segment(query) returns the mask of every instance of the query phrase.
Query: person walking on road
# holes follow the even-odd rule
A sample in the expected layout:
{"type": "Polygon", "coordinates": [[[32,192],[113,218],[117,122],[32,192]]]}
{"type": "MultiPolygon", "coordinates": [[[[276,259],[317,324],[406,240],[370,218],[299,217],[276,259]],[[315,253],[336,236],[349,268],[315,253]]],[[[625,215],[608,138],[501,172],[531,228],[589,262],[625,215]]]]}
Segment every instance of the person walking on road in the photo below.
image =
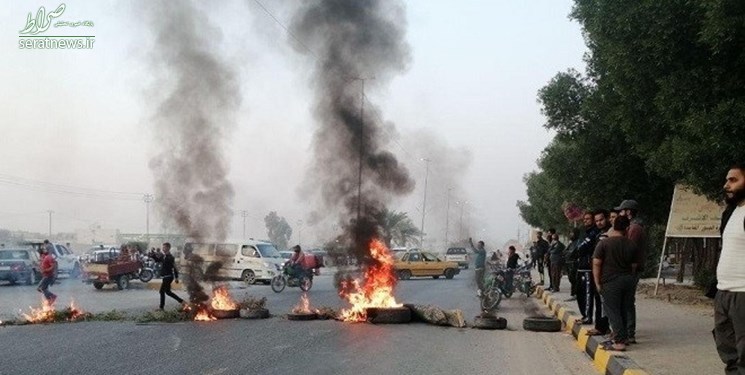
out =
{"type": "Polygon", "coordinates": [[[628,306],[634,305],[636,286],[636,274],[641,254],[633,241],[626,237],[626,231],[630,223],[627,217],[620,217],[615,220],[613,229],[608,233],[608,237],[599,242],[593,254],[593,276],[596,289],[602,297],[603,308],[610,322],[614,335],[612,340],[603,343],[604,350],[624,351],[628,342],[628,306]]]}
{"type": "Polygon", "coordinates": [[[162,282],[160,290],[160,301],[159,310],[163,310],[165,305],[165,296],[167,295],[171,297],[181,304],[185,301],[171,291],[171,284],[174,280],[178,285],[179,280],[178,270],[175,264],[175,258],[170,254],[171,244],[167,242],[162,244],[163,255],[164,253],[163,264],[161,270],[162,282]]]}
{"type": "Polygon", "coordinates": [[[475,254],[474,266],[475,270],[475,278],[478,290],[476,294],[480,297],[482,295],[485,269],[486,257],[486,253],[484,241],[478,241],[478,245],[475,247],[473,243],[472,238],[469,238],[469,243],[472,250],[475,254]]]}
{"type": "Polygon", "coordinates": [[[53,305],[57,297],[55,294],[49,291],[49,287],[53,283],[55,278],[56,262],[55,258],[50,254],[47,246],[41,246],[39,250],[41,257],[41,267],[42,278],[37,288],[37,291],[41,292],[49,305],[53,305]]]}
{"type": "Polygon", "coordinates": [[[745,164],[736,164],[729,169],[724,187],[727,206],[723,213],[720,228],[722,243],[722,248],[717,268],[717,288],[714,307],[714,336],[717,350],[721,359],[725,364],[725,375],[745,375],[745,195],[745,164]]]}

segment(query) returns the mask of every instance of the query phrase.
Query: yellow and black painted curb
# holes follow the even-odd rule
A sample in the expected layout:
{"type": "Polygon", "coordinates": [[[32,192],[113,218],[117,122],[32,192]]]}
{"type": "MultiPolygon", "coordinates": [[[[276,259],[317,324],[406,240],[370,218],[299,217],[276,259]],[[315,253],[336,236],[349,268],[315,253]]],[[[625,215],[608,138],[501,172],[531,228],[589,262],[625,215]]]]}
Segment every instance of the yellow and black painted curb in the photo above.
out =
{"type": "Polygon", "coordinates": [[[578,348],[586,353],[593,361],[595,367],[600,373],[608,375],[649,375],[642,368],[626,355],[613,353],[602,349],[602,344],[603,340],[602,336],[588,336],[586,328],[579,324],[575,324],[575,321],[582,318],[573,311],[569,309],[566,304],[557,301],[550,292],[539,286],[534,295],[545,304],[558,319],[562,321],[567,332],[571,333],[576,340],[578,348]]]}

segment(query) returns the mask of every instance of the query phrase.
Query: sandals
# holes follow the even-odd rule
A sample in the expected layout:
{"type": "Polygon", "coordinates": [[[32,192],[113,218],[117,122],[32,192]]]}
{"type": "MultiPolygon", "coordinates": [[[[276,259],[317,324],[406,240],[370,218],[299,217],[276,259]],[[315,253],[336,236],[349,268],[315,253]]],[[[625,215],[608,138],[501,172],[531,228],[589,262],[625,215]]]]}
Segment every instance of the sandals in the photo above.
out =
{"type": "Polygon", "coordinates": [[[606,341],[601,344],[602,349],[603,349],[607,351],[625,351],[626,349],[626,345],[622,343],[610,341],[606,341]]]}
{"type": "Polygon", "coordinates": [[[589,330],[586,333],[587,336],[601,336],[606,334],[606,332],[602,332],[594,328],[589,330]]]}

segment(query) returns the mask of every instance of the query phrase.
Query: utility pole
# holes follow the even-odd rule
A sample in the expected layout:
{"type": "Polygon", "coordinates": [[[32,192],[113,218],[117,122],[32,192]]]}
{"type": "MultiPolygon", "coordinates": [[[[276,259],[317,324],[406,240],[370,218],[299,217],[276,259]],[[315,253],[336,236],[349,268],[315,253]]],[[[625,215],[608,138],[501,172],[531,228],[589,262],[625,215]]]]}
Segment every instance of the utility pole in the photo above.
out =
{"type": "Polygon", "coordinates": [[[459,226],[460,226],[459,230],[460,238],[463,239],[463,211],[464,205],[468,202],[466,201],[462,201],[464,202],[460,202],[460,222],[459,226]]]}
{"type": "Polygon", "coordinates": [[[50,238],[51,241],[52,233],[52,214],[55,212],[51,210],[47,210],[49,216],[48,223],[48,235],[50,238]]]}
{"type": "Polygon", "coordinates": [[[298,230],[298,243],[299,245],[303,242],[301,241],[302,229],[303,221],[301,220],[297,220],[298,230]]]}
{"type": "Polygon", "coordinates": [[[154,201],[154,196],[151,194],[144,194],[143,199],[143,200],[146,204],[146,239],[149,243],[149,227],[150,207],[150,203],[154,201]]]}
{"type": "Polygon", "coordinates": [[[248,211],[246,210],[242,210],[241,213],[241,215],[243,219],[243,235],[242,237],[244,241],[246,238],[246,220],[248,216],[248,211]]]}
{"type": "Polygon", "coordinates": [[[448,238],[449,230],[449,215],[450,197],[450,193],[452,189],[453,188],[448,188],[447,191],[446,220],[445,241],[445,248],[449,246],[448,238]]]}
{"type": "Polygon", "coordinates": [[[423,242],[425,226],[426,206],[427,187],[428,183],[428,177],[429,165],[430,159],[426,158],[422,158],[421,160],[425,161],[426,165],[426,169],[425,180],[423,200],[422,217],[421,229],[420,238],[420,246],[423,247],[423,242]]]}

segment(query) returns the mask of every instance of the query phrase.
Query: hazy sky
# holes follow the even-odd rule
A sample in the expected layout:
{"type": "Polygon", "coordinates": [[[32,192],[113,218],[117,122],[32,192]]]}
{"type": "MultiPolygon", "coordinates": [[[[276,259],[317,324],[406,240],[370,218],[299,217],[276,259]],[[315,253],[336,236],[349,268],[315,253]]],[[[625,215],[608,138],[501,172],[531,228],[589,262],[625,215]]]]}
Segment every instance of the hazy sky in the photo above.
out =
{"type": "MultiPolygon", "coordinates": [[[[370,82],[366,95],[370,102],[380,107],[383,120],[396,125],[388,147],[409,169],[418,185],[412,194],[389,208],[408,212],[416,224],[420,225],[425,171],[424,158],[430,158],[425,229],[432,248],[444,242],[448,192],[450,187],[449,239],[460,233],[461,211],[456,202],[468,201],[463,211],[464,233],[496,245],[516,236],[518,228],[528,229],[520,219],[515,201],[526,198],[522,176],[535,168],[535,160],[553,135],[545,130],[535,94],[556,73],[571,67],[583,71],[582,55],[586,51],[578,25],[567,18],[572,2],[565,0],[493,1],[406,1],[407,37],[413,54],[408,69],[385,88],[370,82]]],[[[51,12],[61,3],[46,1],[10,1],[0,16],[0,228],[47,232],[49,210],[53,210],[53,231],[70,231],[95,225],[133,233],[145,231],[145,207],[141,194],[153,193],[153,176],[147,162],[159,151],[152,132],[154,76],[148,55],[156,46],[139,6],[144,2],[68,1],[62,19],[94,21],[94,27],[75,29],[96,36],[93,50],[19,49],[18,39],[29,12],[35,13],[41,5],[51,12]],[[127,192],[133,194],[110,194],[101,191],[127,192]]],[[[232,233],[237,239],[242,233],[240,210],[248,210],[247,231],[250,236],[265,237],[263,218],[271,209],[286,217],[298,232],[298,219],[305,223],[312,208],[298,194],[304,184],[318,183],[306,177],[315,122],[312,113],[311,69],[306,56],[299,55],[288,43],[288,34],[252,0],[215,2],[200,6],[223,36],[214,41],[216,50],[238,71],[243,100],[237,116],[237,126],[224,147],[235,192],[232,233]]],[[[289,26],[295,2],[260,0],[280,21],[289,26]]],[[[317,229],[302,225],[302,243],[310,245],[317,229]]],[[[151,215],[151,232],[159,232],[158,216],[151,215]]]]}

